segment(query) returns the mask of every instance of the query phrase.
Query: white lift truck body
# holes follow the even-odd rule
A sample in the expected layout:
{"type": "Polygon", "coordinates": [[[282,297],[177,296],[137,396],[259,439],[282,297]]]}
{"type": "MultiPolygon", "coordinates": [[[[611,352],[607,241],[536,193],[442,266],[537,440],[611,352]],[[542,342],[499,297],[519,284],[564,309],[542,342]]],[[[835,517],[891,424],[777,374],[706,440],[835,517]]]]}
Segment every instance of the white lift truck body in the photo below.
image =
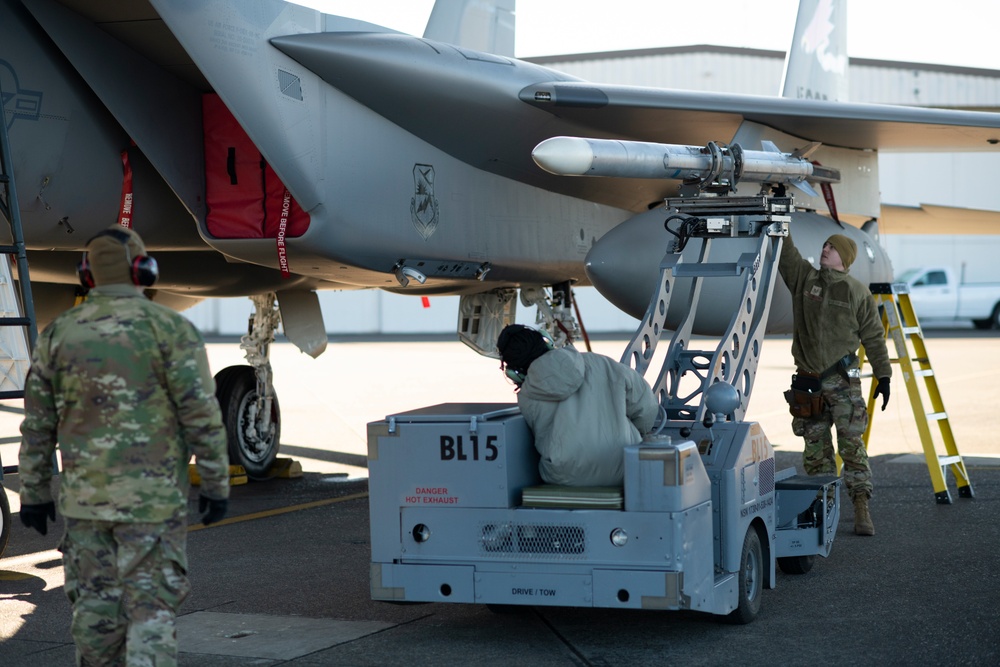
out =
{"type": "Polygon", "coordinates": [[[679,236],[703,239],[703,262],[681,266],[679,252],[667,252],[661,265],[661,282],[644,320],[621,360],[645,372],[662,332],[667,303],[677,276],[692,276],[691,298],[697,302],[701,279],[724,275],[743,277],[744,304],[714,353],[690,350],[690,321],[676,330],[654,390],[665,415],[656,434],[623,449],[625,472],[623,489],[583,489],[543,486],[530,430],[514,404],[444,404],[396,414],[368,425],[371,532],[371,591],[373,599],[397,602],[442,602],[705,611],[748,623],[758,614],[762,589],[776,584],[776,565],[793,574],[808,571],[815,555],[829,555],[839,518],[838,477],[798,477],[793,469],[776,472],[773,448],[758,423],[743,421],[757,363],[782,238],[786,235],[791,199],[759,196],[666,202],[687,229],[679,236]],[[761,252],[725,266],[708,262],[708,247],[714,237],[757,235],[761,252]],[[698,388],[689,392],[686,383],[693,378],[698,388]]]}

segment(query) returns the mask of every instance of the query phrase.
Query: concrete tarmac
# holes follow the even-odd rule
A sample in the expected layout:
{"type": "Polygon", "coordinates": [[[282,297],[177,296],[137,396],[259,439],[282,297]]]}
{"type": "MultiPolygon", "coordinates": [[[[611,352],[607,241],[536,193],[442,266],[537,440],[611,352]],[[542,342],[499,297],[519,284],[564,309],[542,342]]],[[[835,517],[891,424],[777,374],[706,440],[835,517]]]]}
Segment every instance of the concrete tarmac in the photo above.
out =
{"type": "MultiPolygon", "coordinates": [[[[193,590],[177,618],[181,666],[278,665],[665,665],[779,664],[1000,665],[1000,580],[996,560],[1000,542],[1000,444],[995,435],[1000,393],[1000,334],[966,329],[926,329],[927,348],[958,448],[969,469],[976,499],[959,499],[949,475],[953,504],[937,504],[905,386],[896,366],[889,408],[875,414],[870,446],[876,491],[872,506],[877,536],[854,536],[850,503],[845,501],[833,552],[805,575],[778,575],[776,588],[765,591],[760,617],[748,626],[731,626],[702,613],[530,607],[499,615],[483,606],[446,604],[395,605],[370,601],[366,450],[366,424],[394,413],[443,402],[513,402],[515,398],[494,360],[482,359],[454,340],[392,341],[333,340],[326,353],[314,361],[282,341],[271,347],[282,417],[282,453],[301,462],[305,475],[234,487],[227,520],[211,527],[191,526],[188,549],[193,590]]],[[[22,527],[15,515],[10,542],[0,565],[0,664],[4,667],[73,665],[73,652],[58,541],[64,525],[61,517],[44,537],[22,527]]],[[[800,465],[801,442],[792,435],[782,394],[792,372],[788,337],[765,340],[748,418],[760,422],[777,451],[778,469],[800,465]]],[[[19,403],[0,405],[0,457],[6,466],[16,463],[19,403]]],[[[237,342],[209,343],[213,371],[243,361],[237,342]]],[[[594,341],[594,350],[619,358],[628,340],[626,336],[594,341]]],[[[18,510],[16,473],[3,478],[14,513],[18,510]]],[[[194,518],[197,490],[193,490],[189,506],[194,518]]]]}

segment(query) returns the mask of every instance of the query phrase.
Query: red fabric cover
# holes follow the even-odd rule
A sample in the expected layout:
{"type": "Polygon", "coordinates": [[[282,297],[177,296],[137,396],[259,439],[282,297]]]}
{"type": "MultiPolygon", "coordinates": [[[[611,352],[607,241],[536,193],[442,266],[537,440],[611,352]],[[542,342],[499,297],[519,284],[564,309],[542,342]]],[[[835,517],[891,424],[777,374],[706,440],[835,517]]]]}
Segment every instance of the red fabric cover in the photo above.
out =
{"type": "MultiPolygon", "coordinates": [[[[203,99],[204,146],[206,175],[207,223],[208,232],[215,238],[277,238],[280,224],[285,187],[217,94],[204,94],[203,99]]],[[[300,236],[309,228],[310,216],[292,199],[285,235],[290,238],[300,236]]]]}

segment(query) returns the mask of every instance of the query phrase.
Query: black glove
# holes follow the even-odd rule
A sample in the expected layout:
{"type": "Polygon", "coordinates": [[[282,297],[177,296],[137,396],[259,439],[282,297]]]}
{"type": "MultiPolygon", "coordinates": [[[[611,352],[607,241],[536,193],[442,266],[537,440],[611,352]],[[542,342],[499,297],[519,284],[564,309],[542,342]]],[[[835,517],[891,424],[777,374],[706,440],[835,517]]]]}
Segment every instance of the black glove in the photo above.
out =
{"type": "Polygon", "coordinates": [[[54,522],[56,517],[54,500],[46,503],[21,505],[20,516],[22,522],[25,527],[34,528],[42,535],[47,535],[47,521],[46,516],[54,522]]]}
{"type": "Polygon", "coordinates": [[[228,503],[227,499],[213,499],[203,495],[199,495],[198,511],[202,514],[202,524],[206,526],[219,521],[223,519],[227,513],[228,503]]]}
{"type": "Polygon", "coordinates": [[[883,398],[881,410],[884,411],[888,402],[890,394],[890,377],[884,377],[879,379],[873,397],[877,399],[880,394],[883,398]]]}

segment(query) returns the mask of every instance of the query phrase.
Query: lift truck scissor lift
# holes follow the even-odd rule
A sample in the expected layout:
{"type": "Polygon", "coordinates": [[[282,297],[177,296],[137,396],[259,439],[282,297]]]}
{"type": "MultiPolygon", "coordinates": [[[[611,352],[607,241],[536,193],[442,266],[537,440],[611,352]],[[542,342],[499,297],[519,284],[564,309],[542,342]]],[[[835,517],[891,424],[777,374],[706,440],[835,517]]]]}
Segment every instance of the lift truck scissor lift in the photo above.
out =
{"type": "Polygon", "coordinates": [[[793,469],[776,471],[773,448],[758,424],[743,420],[754,380],[783,237],[787,235],[792,198],[762,195],[754,197],[697,197],[666,200],[671,219],[680,222],[678,239],[697,238],[703,243],[700,262],[684,265],[677,245],[663,256],[658,286],[646,315],[621,361],[645,373],[663,331],[670,297],[677,289],[676,278],[689,279],[691,306],[673,335],[654,391],[662,407],[658,430],[640,444],[624,447],[624,488],[551,487],[541,483],[531,433],[516,405],[449,403],[396,414],[368,425],[371,533],[371,595],[377,600],[705,611],[747,624],[758,615],[763,588],[776,585],[776,566],[788,573],[808,572],[816,555],[829,555],[839,519],[838,477],[798,477],[793,469]],[[693,350],[690,335],[703,279],[742,280],[743,292],[728,330],[715,350],[693,350]],[[709,246],[734,238],[756,239],[756,248],[732,263],[709,262],[709,246]]]}

